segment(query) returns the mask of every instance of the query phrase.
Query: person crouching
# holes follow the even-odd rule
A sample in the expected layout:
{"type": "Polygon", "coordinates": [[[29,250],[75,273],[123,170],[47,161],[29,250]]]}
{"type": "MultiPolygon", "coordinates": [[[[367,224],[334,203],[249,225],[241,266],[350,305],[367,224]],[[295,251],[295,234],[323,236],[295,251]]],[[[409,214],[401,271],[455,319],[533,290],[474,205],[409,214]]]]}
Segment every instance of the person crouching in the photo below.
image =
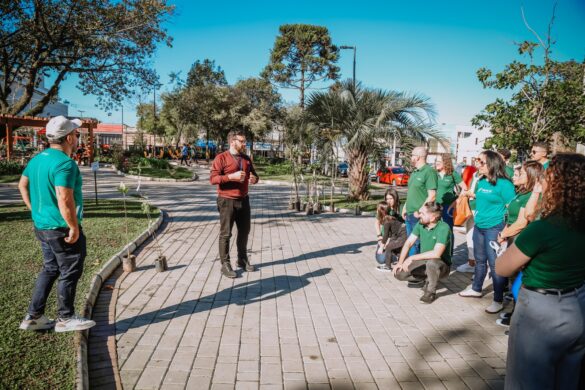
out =
{"type": "Polygon", "coordinates": [[[438,281],[449,275],[451,260],[451,232],[448,224],[441,220],[442,207],[434,202],[427,202],[419,209],[419,221],[408,238],[402,249],[398,263],[393,271],[394,275],[398,280],[405,281],[424,282],[424,293],[420,300],[424,303],[432,303],[436,298],[436,290],[438,281]],[[420,239],[421,253],[407,257],[410,248],[420,239]]]}

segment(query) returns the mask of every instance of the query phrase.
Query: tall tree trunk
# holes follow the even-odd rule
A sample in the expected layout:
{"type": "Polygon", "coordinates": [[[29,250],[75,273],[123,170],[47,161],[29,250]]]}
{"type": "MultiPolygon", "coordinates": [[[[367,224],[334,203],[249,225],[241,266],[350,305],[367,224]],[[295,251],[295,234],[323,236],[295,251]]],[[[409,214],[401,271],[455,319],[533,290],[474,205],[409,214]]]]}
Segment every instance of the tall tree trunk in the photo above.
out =
{"type": "Polygon", "coordinates": [[[348,150],[349,166],[349,198],[352,200],[367,200],[369,196],[368,189],[368,172],[366,168],[368,157],[367,151],[359,148],[348,150]]]}

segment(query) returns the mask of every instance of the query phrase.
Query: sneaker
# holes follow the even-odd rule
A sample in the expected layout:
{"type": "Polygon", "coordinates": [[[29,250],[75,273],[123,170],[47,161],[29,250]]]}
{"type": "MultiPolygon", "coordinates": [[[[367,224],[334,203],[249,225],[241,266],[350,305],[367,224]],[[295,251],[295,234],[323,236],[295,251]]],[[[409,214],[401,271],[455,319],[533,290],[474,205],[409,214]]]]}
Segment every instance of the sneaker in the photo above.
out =
{"type": "Polygon", "coordinates": [[[392,268],[387,266],[386,264],[382,264],[377,266],[377,270],[381,272],[388,272],[392,271],[392,268]]]}
{"type": "Polygon", "coordinates": [[[251,264],[250,264],[248,259],[239,259],[237,263],[238,267],[245,269],[246,272],[253,272],[255,271],[255,267],[251,264]]]}
{"type": "Polygon", "coordinates": [[[494,314],[500,312],[502,309],[503,311],[503,303],[493,301],[485,310],[487,313],[494,314]]]}
{"type": "Polygon", "coordinates": [[[480,298],[482,297],[482,293],[481,292],[477,292],[470,287],[465,290],[460,292],[459,295],[459,296],[464,297],[469,297],[480,298]]]}
{"type": "Polygon", "coordinates": [[[502,319],[501,318],[496,320],[496,324],[503,327],[508,328],[510,325],[511,318],[502,319]]]}
{"type": "Polygon", "coordinates": [[[514,297],[512,293],[511,292],[504,294],[504,299],[508,301],[513,301],[514,299],[514,297]]]}
{"type": "Polygon", "coordinates": [[[429,304],[433,302],[436,298],[436,294],[434,293],[425,292],[423,296],[420,299],[421,302],[429,304]]]}
{"type": "Polygon", "coordinates": [[[457,272],[466,273],[473,273],[475,269],[475,267],[470,265],[469,264],[467,261],[466,263],[459,265],[456,269],[457,272]]]}
{"type": "Polygon", "coordinates": [[[34,331],[52,329],[55,325],[55,321],[48,318],[44,315],[42,315],[36,318],[29,314],[27,314],[24,320],[20,324],[19,328],[23,330],[29,330],[34,331]]]}
{"type": "Polygon", "coordinates": [[[229,278],[236,278],[236,276],[237,276],[235,272],[232,268],[231,263],[227,262],[223,264],[222,263],[221,272],[224,276],[225,276],[229,278]]]}
{"type": "Polygon", "coordinates": [[[502,312],[504,313],[500,313],[499,318],[502,319],[511,318],[512,314],[511,312],[502,312]]]}
{"type": "Polygon", "coordinates": [[[80,331],[88,329],[96,325],[95,321],[74,315],[70,318],[66,319],[58,319],[55,325],[55,332],[80,331]]]}

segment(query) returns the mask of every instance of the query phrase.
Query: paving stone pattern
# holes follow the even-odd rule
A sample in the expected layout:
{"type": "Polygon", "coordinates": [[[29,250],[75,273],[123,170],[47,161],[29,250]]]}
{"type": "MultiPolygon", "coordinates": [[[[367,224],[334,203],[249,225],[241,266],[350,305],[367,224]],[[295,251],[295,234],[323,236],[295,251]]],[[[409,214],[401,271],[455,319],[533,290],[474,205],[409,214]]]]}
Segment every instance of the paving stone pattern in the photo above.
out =
{"type": "MultiPolygon", "coordinates": [[[[132,274],[115,273],[102,290],[94,317],[99,323],[90,333],[90,383],[92,388],[167,389],[501,389],[503,385],[507,339],[502,328],[495,324],[496,316],[484,313],[492,298],[491,292],[481,299],[462,298],[455,294],[469,285],[471,275],[454,272],[440,284],[437,301],[430,305],[420,303],[421,290],[412,288],[375,269],[373,218],[330,214],[307,216],[286,210],[290,189],[282,186],[256,185],[251,193],[253,223],[249,243],[251,261],[259,268],[254,273],[242,273],[234,280],[221,277],[217,245],[219,226],[215,189],[209,185],[205,172],[201,172],[201,181],[194,183],[149,183],[144,187],[154,203],[166,210],[170,216],[158,241],[169,261],[170,271],[156,273],[153,263],[157,255],[156,242],[151,239],[136,252],[140,269],[132,274]]],[[[456,265],[464,261],[466,250],[462,234],[457,233],[456,265]]],[[[232,245],[232,260],[236,253],[232,245]]]]}

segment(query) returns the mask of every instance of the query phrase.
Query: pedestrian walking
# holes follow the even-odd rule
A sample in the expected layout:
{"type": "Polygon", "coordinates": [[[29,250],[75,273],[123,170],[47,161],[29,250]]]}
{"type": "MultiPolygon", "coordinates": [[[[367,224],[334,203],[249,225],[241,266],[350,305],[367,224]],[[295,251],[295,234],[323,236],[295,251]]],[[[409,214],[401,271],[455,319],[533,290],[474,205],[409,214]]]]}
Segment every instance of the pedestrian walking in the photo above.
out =
{"type": "Polygon", "coordinates": [[[585,257],[582,252],[585,239],[585,156],[574,153],[561,153],[552,157],[549,168],[544,173],[541,219],[531,223],[519,234],[514,243],[496,262],[496,274],[506,277],[511,276],[522,269],[523,279],[509,333],[505,383],[505,389],[552,389],[575,390],[579,388],[579,378],[585,353],[585,257]]]}
{"type": "Polygon", "coordinates": [[[189,148],[187,144],[185,142],[182,147],[180,165],[184,165],[183,164],[184,161],[185,165],[190,166],[189,159],[189,148]]]}
{"type": "Polygon", "coordinates": [[[237,265],[249,272],[255,271],[254,266],[250,264],[247,254],[247,244],[251,221],[250,205],[248,193],[249,184],[256,184],[259,178],[249,157],[245,155],[246,145],[245,133],[238,130],[233,130],[228,133],[229,150],[219,154],[215,158],[211,168],[210,183],[218,186],[218,192],[217,205],[220,217],[219,252],[221,264],[221,272],[225,277],[233,278],[237,276],[230,263],[229,248],[232,228],[235,222],[238,231],[236,240],[237,252],[237,265]]]}
{"type": "Polygon", "coordinates": [[[419,210],[419,220],[403,247],[397,264],[393,271],[395,277],[402,281],[413,281],[420,280],[424,282],[423,295],[420,299],[423,303],[432,303],[436,298],[437,282],[449,275],[451,260],[451,232],[449,226],[441,219],[442,207],[434,202],[427,202],[419,210]],[[409,249],[420,239],[421,253],[409,256],[409,249]]]}
{"type": "Polygon", "coordinates": [[[505,218],[506,206],[515,196],[514,186],[505,173],[505,164],[503,158],[496,152],[488,150],[479,154],[479,174],[481,175],[474,193],[476,210],[475,219],[475,226],[473,230],[473,236],[474,254],[476,262],[472,286],[458,294],[463,297],[481,297],[483,285],[487,272],[488,264],[493,283],[494,295],[492,304],[485,309],[487,313],[497,313],[503,309],[503,295],[508,279],[495,274],[495,263],[497,255],[492,243],[497,243],[498,234],[505,228],[505,218]]]}
{"type": "MultiPolygon", "coordinates": [[[[410,236],[419,219],[418,211],[426,203],[435,201],[437,185],[437,174],[435,170],[428,165],[426,161],[428,153],[426,148],[422,147],[415,147],[412,152],[411,157],[411,163],[414,169],[410,176],[408,183],[408,189],[406,202],[402,212],[402,216],[406,224],[407,235],[410,236]]],[[[411,246],[410,253],[411,256],[420,252],[420,245],[418,242],[411,246]]]]}
{"type": "Polygon", "coordinates": [[[84,330],[96,325],[94,321],[75,315],[74,308],[77,283],[83,271],[83,266],[86,255],[86,238],[81,227],[83,215],[82,178],[77,164],[69,156],[77,149],[79,134],[76,130],[83,123],[78,119],[69,120],[63,116],[58,116],[51,119],[46,126],[46,135],[51,146],[30,160],[20,179],[19,188],[22,198],[32,215],[36,237],[40,243],[43,256],[43,267],[37,278],[27,315],[20,325],[22,330],[42,330],[54,327],[56,332],[84,330]],[[58,316],[56,321],[47,318],[45,314],[46,301],[54,283],[57,279],[58,316]]]}

